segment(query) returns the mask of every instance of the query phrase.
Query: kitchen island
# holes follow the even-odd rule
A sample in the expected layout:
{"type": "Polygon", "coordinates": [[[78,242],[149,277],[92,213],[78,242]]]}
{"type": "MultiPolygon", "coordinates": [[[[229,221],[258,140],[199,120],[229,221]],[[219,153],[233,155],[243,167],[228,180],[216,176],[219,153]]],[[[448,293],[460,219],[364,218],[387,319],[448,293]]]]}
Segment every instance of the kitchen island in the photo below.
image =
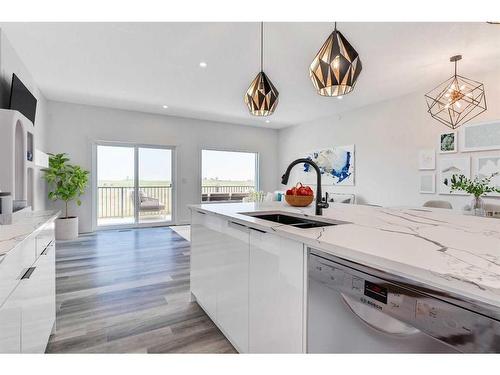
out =
{"type": "Polygon", "coordinates": [[[236,203],[232,204],[204,204],[192,206],[192,246],[191,287],[194,297],[240,352],[306,352],[307,308],[307,261],[308,249],[316,249],[332,255],[379,271],[422,287],[441,298],[451,301],[460,301],[474,307],[475,311],[500,319],[500,224],[498,220],[460,215],[448,210],[420,208],[393,209],[358,205],[334,204],[323,212],[323,217],[315,217],[313,208],[298,209],[281,203],[236,203]],[[344,224],[305,229],[252,217],[257,212],[285,212],[310,218],[338,220],[344,224]]]}

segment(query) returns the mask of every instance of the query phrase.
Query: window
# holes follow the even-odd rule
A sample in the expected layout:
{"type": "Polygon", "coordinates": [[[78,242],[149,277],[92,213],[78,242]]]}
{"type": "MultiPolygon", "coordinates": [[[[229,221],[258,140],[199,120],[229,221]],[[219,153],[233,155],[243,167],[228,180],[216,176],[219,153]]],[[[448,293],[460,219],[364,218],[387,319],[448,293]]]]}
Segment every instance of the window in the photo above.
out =
{"type": "Polygon", "coordinates": [[[249,152],[222,151],[216,150],[202,150],[202,171],[201,202],[208,202],[235,201],[241,201],[251,190],[258,191],[258,154],[249,152]]]}

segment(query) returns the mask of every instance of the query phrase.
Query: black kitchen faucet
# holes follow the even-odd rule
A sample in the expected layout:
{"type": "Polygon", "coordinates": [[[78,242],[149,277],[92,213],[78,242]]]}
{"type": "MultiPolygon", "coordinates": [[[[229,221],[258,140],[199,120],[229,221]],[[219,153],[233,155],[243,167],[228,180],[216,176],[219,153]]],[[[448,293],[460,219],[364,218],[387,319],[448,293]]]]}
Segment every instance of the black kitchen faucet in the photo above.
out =
{"type": "Polygon", "coordinates": [[[304,163],[308,164],[313,167],[316,172],[317,176],[317,183],[316,200],[315,215],[322,215],[322,209],[330,207],[326,199],[323,203],[322,199],[321,176],[321,171],[316,163],[306,158],[301,158],[295,160],[290,163],[282,177],[282,184],[286,185],[288,183],[289,177],[290,172],[293,167],[298,164],[304,163]]]}

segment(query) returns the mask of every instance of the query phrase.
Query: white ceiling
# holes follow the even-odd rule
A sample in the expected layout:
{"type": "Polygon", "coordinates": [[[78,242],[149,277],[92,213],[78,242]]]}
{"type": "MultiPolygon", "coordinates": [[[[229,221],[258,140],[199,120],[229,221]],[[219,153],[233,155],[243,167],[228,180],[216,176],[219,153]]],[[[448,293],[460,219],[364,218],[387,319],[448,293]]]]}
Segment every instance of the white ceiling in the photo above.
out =
{"type": "Polygon", "coordinates": [[[55,100],[259,126],[279,128],[320,118],[419,90],[423,94],[453,74],[449,56],[460,53],[464,56],[458,68],[464,75],[474,78],[474,73],[500,67],[500,26],[483,23],[341,23],[337,26],[359,53],[363,64],[363,70],[354,91],[341,100],[317,96],[308,77],[308,68],[314,56],[334,26],[328,23],[265,23],[265,58],[264,69],[281,94],[279,104],[269,124],[248,114],[242,96],[259,69],[259,23],[2,23],[2,28],[47,98],[55,100]],[[199,68],[199,61],[207,61],[207,69],[199,68]]]}

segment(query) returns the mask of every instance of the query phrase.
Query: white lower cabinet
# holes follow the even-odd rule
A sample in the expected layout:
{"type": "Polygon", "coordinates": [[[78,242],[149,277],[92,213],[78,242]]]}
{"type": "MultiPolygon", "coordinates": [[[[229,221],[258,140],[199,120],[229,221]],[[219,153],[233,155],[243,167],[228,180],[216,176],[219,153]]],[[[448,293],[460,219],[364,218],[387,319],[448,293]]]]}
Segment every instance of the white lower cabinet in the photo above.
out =
{"type": "Polygon", "coordinates": [[[4,300],[0,300],[0,353],[44,353],[50,335],[55,321],[56,310],[55,269],[55,248],[53,240],[54,235],[53,228],[50,223],[48,228],[43,228],[38,232],[44,236],[40,240],[37,236],[29,237],[8,253],[0,265],[0,281],[5,281],[4,286],[9,286],[10,290],[2,289],[4,300]],[[40,244],[45,244],[45,249],[41,248],[40,244]]]}
{"type": "Polygon", "coordinates": [[[304,331],[304,274],[305,270],[303,244],[273,234],[261,232],[217,216],[192,210],[191,241],[191,291],[201,306],[218,326],[240,353],[304,353],[303,343],[304,331]]]}
{"type": "Polygon", "coordinates": [[[247,227],[240,227],[216,216],[193,211],[192,216],[191,239],[191,291],[200,305],[210,317],[219,327],[240,352],[248,352],[248,265],[249,231],[247,227]]]}
{"type": "Polygon", "coordinates": [[[216,319],[221,328],[239,352],[248,352],[248,341],[249,337],[248,324],[249,301],[248,300],[249,292],[248,288],[249,258],[249,228],[229,221],[223,228],[224,237],[223,246],[221,247],[220,264],[218,275],[217,298],[217,310],[216,319]]]}
{"type": "Polygon", "coordinates": [[[304,271],[304,247],[302,243],[294,241],[271,234],[250,230],[249,299],[249,352],[254,353],[300,353],[304,351],[303,345],[304,300],[304,271]]]}

